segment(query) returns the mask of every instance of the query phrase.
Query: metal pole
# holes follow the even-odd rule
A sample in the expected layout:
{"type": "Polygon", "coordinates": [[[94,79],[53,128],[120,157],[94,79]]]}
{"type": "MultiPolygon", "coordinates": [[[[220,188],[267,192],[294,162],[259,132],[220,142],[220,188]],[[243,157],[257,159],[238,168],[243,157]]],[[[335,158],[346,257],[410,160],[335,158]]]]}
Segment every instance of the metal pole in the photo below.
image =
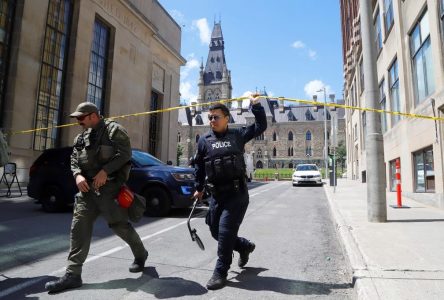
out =
{"type": "MultiPolygon", "coordinates": [[[[327,179],[328,168],[328,164],[327,141],[327,107],[328,106],[324,105],[324,153],[325,171],[325,179],[327,179]]],[[[324,85],[323,89],[324,93],[324,104],[326,104],[326,90],[324,85]]]]}
{"type": "MultiPolygon", "coordinates": [[[[385,188],[386,182],[385,177],[384,156],[383,137],[381,131],[381,122],[379,113],[371,112],[367,112],[368,127],[366,139],[367,179],[367,213],[368,221],[373,222],[387,222],[386,194],[385,188]]],[[[360,1],[360,7],[362,42],[364,77],[365,91],[364,89],[365,102],[365,106],[374,109],[379,108],[379,92],[377,78],[376,59],[375,34],[373,30],[373,23],[371,5],[371,1],[360,1]]]]}

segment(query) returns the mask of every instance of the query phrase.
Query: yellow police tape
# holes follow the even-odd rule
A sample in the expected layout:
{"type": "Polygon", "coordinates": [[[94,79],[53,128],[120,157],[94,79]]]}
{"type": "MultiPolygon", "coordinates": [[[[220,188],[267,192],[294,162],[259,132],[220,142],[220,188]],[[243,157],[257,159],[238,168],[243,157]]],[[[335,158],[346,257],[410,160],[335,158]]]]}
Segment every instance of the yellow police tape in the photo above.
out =
{"type": "MultiPolygon", "coordinates": [[[[373,112],[389,114],[403,116],[412,118],[416,118],[440,121],[444,121],[444,118],[417,114],[407,113],[370,108],[360,107],[334,103],[327,103],[314,101],[310,100],[296,99],[281,97],[258,96],[258,98],[277,99],[275,100],[306,104],[316,106],[325,106],[339,108],[356,110],[373,112]]],[[[249,97],[240,97],[236,98],[219,100],[211,102],[187,105],[185,106],[178,106],[156,110],[122,115],[105,118],[111,120],[132,117],[144,116],[152,114],[167,112],[182,109],[200,106],[208,106],[217,103],[226,103],[240,101],[249,99],[249,97]]],[[[50,130],[50,129],[67,127],[77,125],[77,122],[49,127],[15,131],[11,132],[11,135],[31,133],[39,131],[50,130]]]]}

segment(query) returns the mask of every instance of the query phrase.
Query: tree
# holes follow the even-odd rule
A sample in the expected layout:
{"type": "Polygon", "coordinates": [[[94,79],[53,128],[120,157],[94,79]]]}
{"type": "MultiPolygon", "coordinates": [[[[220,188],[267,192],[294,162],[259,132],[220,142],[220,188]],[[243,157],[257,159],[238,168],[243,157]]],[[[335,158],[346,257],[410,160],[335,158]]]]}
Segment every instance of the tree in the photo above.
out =
{"type": "Polygon", "coordinates": [[[341,165],[341,172],[343,172],[345,162],[346,162],[347,153],[345,143],[344,145],[344,141],[340,141],[338,144],[338,146],[336,149],[336,159],[341,165]]]}
{"type": "Polygon", "coordinates": [[[180,162],[180,158],[182,157],[183,153],[183,146],[179,144],[177,146],[177,164],[175,165],[179,166],[180,162]]]}

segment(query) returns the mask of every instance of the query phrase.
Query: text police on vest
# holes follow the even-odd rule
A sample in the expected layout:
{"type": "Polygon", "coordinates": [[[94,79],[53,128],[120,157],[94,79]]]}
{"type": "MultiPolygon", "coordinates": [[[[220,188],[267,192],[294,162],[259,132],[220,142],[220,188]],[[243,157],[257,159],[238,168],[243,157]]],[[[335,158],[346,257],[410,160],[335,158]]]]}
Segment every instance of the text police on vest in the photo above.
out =
{"type": "Polygon", "coordinates": [[[231,146],[231,145],[230,141],[218,141],[214,143],[213,142],[212,147],[213,149],[224,148],[232,147],[231,146]]]}

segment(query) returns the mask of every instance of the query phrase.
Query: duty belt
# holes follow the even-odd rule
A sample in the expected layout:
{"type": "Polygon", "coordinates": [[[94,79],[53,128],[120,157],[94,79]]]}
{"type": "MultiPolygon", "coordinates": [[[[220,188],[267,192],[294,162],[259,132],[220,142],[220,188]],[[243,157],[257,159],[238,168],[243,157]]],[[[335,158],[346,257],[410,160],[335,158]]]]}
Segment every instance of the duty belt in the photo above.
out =
{"type": "Polygon", "coordinates": [[[245,186],[246,185],[244,180],[242,180],[236,179],[238,180],[234,180],[230,183],[218,184],[207,183],[206,186],[208,189],[212,194],[217,196],[223,193],[238,192],[242,190],[244,190],[245,186]]]}

